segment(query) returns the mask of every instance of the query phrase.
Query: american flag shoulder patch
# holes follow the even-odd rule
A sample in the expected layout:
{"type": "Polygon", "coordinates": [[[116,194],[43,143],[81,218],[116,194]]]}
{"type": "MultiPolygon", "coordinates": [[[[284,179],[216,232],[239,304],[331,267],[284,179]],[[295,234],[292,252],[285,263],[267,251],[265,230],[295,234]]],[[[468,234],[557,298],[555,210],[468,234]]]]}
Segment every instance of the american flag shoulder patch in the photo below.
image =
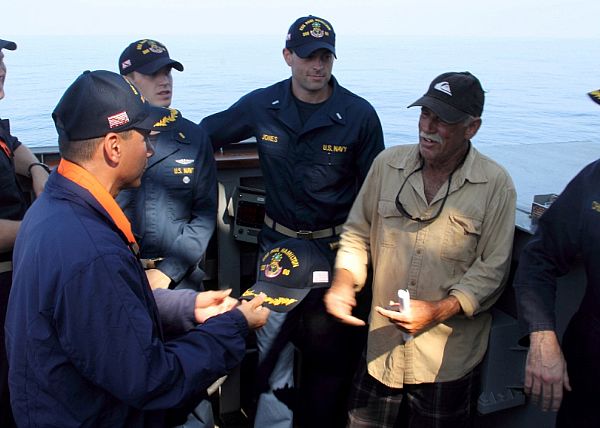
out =
{"type": "Polygon", "coordinates": [[[109,128],[111,129],[125,124],[130,122],[129,118],[126,112],[127,111],[124,111],[108,117],[109,128]]]}

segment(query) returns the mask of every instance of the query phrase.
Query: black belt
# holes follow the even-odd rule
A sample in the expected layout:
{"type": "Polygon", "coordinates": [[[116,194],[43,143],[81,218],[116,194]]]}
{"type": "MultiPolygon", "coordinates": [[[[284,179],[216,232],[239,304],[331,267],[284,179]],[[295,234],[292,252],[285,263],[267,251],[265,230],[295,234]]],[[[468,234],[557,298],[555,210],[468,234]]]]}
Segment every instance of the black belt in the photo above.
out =
{"type": "Polygon", "coordinates": [[[265,213],[264,221],[265,225],[282,234],[289,237],[303,239],[316,239],[332,237],[339,235],[342,231],[342,225],[338,225],[336,226],[314,231],[302,230],[296,231],[276,222],[267,215],[265,213]]]}

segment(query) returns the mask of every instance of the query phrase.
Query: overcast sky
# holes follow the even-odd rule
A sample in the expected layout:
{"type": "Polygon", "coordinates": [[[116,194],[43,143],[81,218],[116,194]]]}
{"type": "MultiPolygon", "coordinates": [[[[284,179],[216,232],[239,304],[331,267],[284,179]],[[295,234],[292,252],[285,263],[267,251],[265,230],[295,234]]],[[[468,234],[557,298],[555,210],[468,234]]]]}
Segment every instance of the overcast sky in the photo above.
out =
{"type": "Polygon", "coordinates": [[[81,34],[94,35],[130,35],[139,38],[141,34],[162,35],[228,34],[234,35],[255,34],[282,34],[295,18],[309,14],[320,16],[331,20],[338,34],[399,35],[533,37],[569,37],[600,38],[600,0],[594,0],[371,0],[307,0],[301,1],[271,0],[82,0],[1,0],[7,3],[2,9],[1,38],[29,35],[81,34]]]}

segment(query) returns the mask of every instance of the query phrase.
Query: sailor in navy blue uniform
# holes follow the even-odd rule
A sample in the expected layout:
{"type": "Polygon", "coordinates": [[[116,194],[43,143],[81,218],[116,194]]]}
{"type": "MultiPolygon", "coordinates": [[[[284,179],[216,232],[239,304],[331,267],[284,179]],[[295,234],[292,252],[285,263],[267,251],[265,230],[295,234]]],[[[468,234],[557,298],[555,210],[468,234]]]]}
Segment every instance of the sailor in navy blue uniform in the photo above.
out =
{"type": "MultiPolygon", "coordinates": [[[[216,224],[216,166],[210,142],[198,125],[182,117],[180,112],[171,109],[171,114],[162,119],[170,130],[152,136],[155,150],[142,179],[142,187],[122,192],[117,199],[132,224],[133,229],[140,242],[142,259],[147,260],[147,275],[153,288],[184,288],[201,290],[204,273],[199,265],[203,257],[216,224]]],[[[138,88],[150,103],[162,107],[169,107],[172,97],[172,69],[183,71],[182,64],[170,58],[167,48],[157,41],[146,39],[131,43],[122,53],[119,60],[120,73],[127,76],[138,88]]]]}
{"type": "MultiPolygon", "coordinates": [[[[12,281],[12,251],[16,236],[27,207],[27,202],[15,174],[31,177],[34,192],[37,196],[43,189],[48,177],[48,167],[38,161],[28,148],[21,144],[19,140],[11,134],[9,120],[4,118],[0,123],[0,426],[9,428],[15,426],[10,405],[8,385],[7,381],[8,371],[8,365],[5,346],[4,323],[12,281]]],[[[1,49],[16,50],[16,43],[0,39],[0,99],[4,98],[4,83],[7,71],[4,62],[4,55],[1,49]]]]}
{"type": "MultiPolygon", "coordinates": [[[[283,55],[292,72],[291,78],[248,94],[225,111],[207,117],[199,124],[209,135],[214,149],[254,136],[257,140],[260,162],[266,189],[266,209],[265,224],[259,236],[259,254],[263,253],[271,244],[288,237],[314,240],[333,265],[336,245],[341,228],[374,158],[384,148],[381,124],[373,107],[365,100],[342,87],[331,74],[335,53],[335,33],[329,21],[313,16],[296,19],[289,30],[283,55]]],[[[264,368],[276,351],[278,360],[270,376],[268,390],[260,394],[255,426],[292,427],[294,412],[278,398],[293,386],[292,362],[294,349],[289,342],[281,351],[278,342],[291,340],[299,325],[317,329],[303,332],[303,338],[319,338],[308,343],[318,349],[302,348],[303,374],[299,416],[304,416],[311,425],[337,426],[344,423],[346,398],[355,358],[360,353],[364,332],[341,326],[326,316],[320,297],[322,290],[314,290],[318,298],[308,299],[288,314],[272,313],[267,326],[257,335],[261,364],[264,368]],[[306,321],[296,312],[311,313],[311,321],[306,321]]]]}
{"type": "MultiPolygon", "coordinates": [[[[600,160],[595,160],[578,173],[540,219],[535,234],[522,251],[513,286],[516,293],[520,322],[525,334],[529,335],[530,344],[525,372],[525,392],[544,410],[557,411],[556,427],[600,427],[598,408],[600,401],[600,373],[598,366],[600,357],[600,160]],[[586,276],[586,291],[579,307],[569,323],[560,343],[556,331],[556,305],[562,303],[556,301],[557,278],[569,272],[577,259],[583,263],[586,276]]],[[[589,93],[593,101],[600,104],[600,89],[589,93]]]]}

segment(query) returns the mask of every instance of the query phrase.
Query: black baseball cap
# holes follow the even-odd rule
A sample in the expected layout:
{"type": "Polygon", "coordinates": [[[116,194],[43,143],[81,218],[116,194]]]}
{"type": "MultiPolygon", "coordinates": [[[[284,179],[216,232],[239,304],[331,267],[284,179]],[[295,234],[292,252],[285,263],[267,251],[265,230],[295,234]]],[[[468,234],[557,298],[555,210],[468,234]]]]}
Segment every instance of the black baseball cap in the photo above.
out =
{"type": "Polygon", "coordinates": [[[266,251],[261,260],[258,280],[254,285],[244,292],[241,298],[250,300],[261,292],[267,295],[263,305],[277,312],[288,312],[300,303],[312,289],[329,287],[331,278],[331,268],[327,259],[315,243],[310,240],[296,239],[292,238],[277,242],[266,251]]]}
{"type": "Polygon", "coordinates": [[[322,48],[329,50],[335,55],[335,33],[330,23],[326,20],[315,16],[311,15],[297,19],[290,27],[287,34],[285,47],[294,51],[300,58],[305,58],[309,56],[315,51],[322,48]]]}
{"type": "Polygon", "coordinates": [[[170,124],[174,125],[179,114],[176,110],[152,106],[147,102],[136,87],[123,76],[109,71],[84,71],[66,91],[53,111],[52,116],[61,141],[76,141],[102,137],[110,132],[121,132],[132,129],[150,131],[155,130],[159,131],[165,130],[170,124]],[[170,120],[164,118],[174,115],[176,119],[170,120]],[[157,128],[155,124],[162,121],[163,125],[157,128]]]}
{"type": "Polygon", "coordinates": [[[16,50],[17,46],[16,43],[15,43],[11,41],[0,39],[0,49],[16,50]]]}
{"type": "Polygon", "coordinates": [[[179,62],[170,58],[167,48],[161,43],[157,41],[149,39],[143,39],[131,43],[122,53],[119,58],[119,70],[120,74],[125,75],[135,71],[146,75],[150,75],[156,72],[162,68],[169,65],[180,72],[184,70],[183,65],[179,62]]]}
{"type": "Polygon", "coordinates": [[[437,115],[443,121],[451,124],[460,122],[464,120],[469,116],[479,117],[482,115],[484,104],[484,92],[480,82],[475,76],[468,72],[447,72],[437,77],[432,81],[426,94],[407,107],[420,106],[427,107],[437,115]]]}

